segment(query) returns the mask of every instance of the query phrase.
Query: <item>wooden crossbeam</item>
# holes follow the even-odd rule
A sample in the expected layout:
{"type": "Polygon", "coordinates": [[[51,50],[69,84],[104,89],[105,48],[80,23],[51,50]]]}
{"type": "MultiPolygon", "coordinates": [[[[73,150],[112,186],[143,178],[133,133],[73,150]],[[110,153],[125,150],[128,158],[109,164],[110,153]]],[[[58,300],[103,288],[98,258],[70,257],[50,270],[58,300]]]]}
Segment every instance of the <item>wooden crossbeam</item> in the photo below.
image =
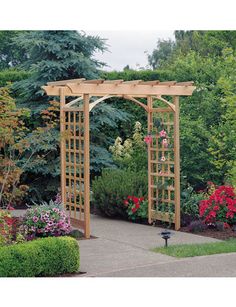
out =
{"type": "Polygon", "coordinates": [[[161,113],[172,112],[174,111],[170,108],[163,108],[157,107],[159,108],[152,108],[148,110],[152,113],[161,113]]]}
{"type": "Polygon", "coordinates": [[[190,96],[195,88],[192,81],[184,82],[169,81],[165,82],[159,82],[158,80],[152,81],[147,81],[137,80],[127,81],[123,82],[123,80],[107,80],[99,79],[93,80],[75,79],[71,79],[73,80],[68,80],[52,82],[49,82],[47,86],[42,87],[46,92],[50,96],[59,96],[61,86],[65,88],[64,90],[65,96],[80,96],[87,93],[91,96],[121,95],[129,95],[135,97],[146,97],[150,95],[155,95],[186,96],[190,96]]]}
{"type": "Polygon", "coordinates": [[[141,82],[143,81],[141,80],[134,80],[130,81],[124,81],[123,84],[136,85],[137,85],[141,82]]]}
{"type": "Polygon", "coordinates": [[[161,82],[159,80],[155,80],[153,81],[142,81],[138,84],[141,85],[152,85],[153,86],[158,84],[161,82]]]}
{"type": "Polygon", "coordinates": [[[62,80],[59,81],[47,82],[47,85],[54,86],[66,85],[68,83],[80,83],[86,79],[84,78],[80,78],[78,79],[62,80]]]}
{"type": "Polygon", "coordinates": [[[166,81],[164,82],[159,82],[158,86],[159,85],[164,85],[171,86],[176,84],[178,82],[176,81],[166,81]]]}
{"type": "Polygon", "coordinates": [[[177,82],[176,85],[185,86],[190,86],[194,84],[194,81],[189,81],[187,82],[177,82]]]}
{"type": "Polygon", "coordinates": [[[119,79],[117,80],[106,80],[102,83],[107,84],[116,84],[114,85],[121,84],[124,80],[123,79],[119,79]]]}
{"type": "MultiPolygon", "coordinates": [[[[83,83],[76,85],[78,84],[71,83],[67,85],[70,89],[73,94],[77,94],[79,96],[84,93],[88,93],[92,96],[116,95],[129,95],[133,96],[134,95],[138,96],[149,95],[161,95],[182,96],[187,96],[192,95],[192,93],[195,88],[194,86],[180,86],[160,85],[158,84],[153,86],[151,85],[146,85],[132,84],[123,82],[123,83],[117,85],[113,84],[87,84],[83,83]]],[[[57,91],[52,89],[47,89],[47,93],[55,93],[56,96],[57,91]]]]}
{"type": "Polygon", "coordinates": [[[88,84],[100,84],[104,82],[104,79],[96,79],[92,80],[87,80],[83,81],[83,83],[88,84]]]}

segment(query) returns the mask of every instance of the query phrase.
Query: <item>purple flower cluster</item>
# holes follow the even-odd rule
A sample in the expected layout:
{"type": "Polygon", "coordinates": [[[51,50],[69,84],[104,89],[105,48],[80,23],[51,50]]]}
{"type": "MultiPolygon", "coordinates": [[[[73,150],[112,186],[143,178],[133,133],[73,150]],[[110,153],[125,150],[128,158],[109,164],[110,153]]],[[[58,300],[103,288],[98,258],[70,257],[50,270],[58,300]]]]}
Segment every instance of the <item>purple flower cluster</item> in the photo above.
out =
{"type": "Polygon", "coordinates": [[[51,206],[44,205],[38,206],[27,210],[22,223],[21,230],[24,235],[28,239],[33,239],[34,237],[57,236],[61,236],[70,233],[71,229],[70,221],[65,211],[57,206],[51,206]]]}

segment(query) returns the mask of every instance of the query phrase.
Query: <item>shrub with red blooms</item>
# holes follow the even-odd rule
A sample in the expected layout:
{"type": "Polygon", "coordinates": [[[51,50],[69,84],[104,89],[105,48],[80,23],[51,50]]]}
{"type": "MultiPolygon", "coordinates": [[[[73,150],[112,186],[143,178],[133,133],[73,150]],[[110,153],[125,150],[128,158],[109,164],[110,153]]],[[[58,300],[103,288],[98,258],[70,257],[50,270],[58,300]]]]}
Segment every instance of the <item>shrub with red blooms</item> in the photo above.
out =
{"type": "Polygon", "coordinates": [[[214,223],[219,222],[223,222],[226,229],[230,225],[236,224],[236,195],[233,186],[220,186],[215,189],[213,193],[210,195],[209,199],[203,200],[200,202],[199,211],[200,215],[204,220],[206,224],[214,223]]]}
{"type": "Polygon", "coordinates": [[[0,246],[3,245],[7,245],[12,243],[15,238],[15,233],[16,225],[17,221],[16,218],[12,217],[9,211],[1,210],[0,211],[0,246]]]}
{"type": "Polygon", "coordinates": [[[127,199],[125,199],[123,203],[127,208],[128,219],[135,220],[139,218],[147,218],[148,212],[148,202],[142,197],[139,198],[135,196],[128,196],[127,199]]]}

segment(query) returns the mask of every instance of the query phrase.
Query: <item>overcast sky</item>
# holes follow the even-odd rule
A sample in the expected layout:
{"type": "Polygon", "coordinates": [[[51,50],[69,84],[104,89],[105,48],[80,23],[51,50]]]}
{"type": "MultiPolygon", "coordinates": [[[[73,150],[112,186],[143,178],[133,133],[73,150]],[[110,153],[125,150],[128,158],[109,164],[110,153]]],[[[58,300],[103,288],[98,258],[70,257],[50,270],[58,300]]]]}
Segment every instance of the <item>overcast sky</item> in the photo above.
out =
{"type": "Polygon", "coordinates": [[[93,35],[97,35],[102,38],[107,39],[108,48],[110,52],[101,53],[97,53],[94,57],[108,64],[110,66],[105,68],[105,70],[122,70],[127,64],[132,68],[137,69],[140,67],[145,67],[148,65],[146,52],[150,54],[156,46],[158,39],[167,39],[169,38],[174,39],[174,31],[139,31],[125,30],[110,31],[106,30],[102,31],[91,31],[85,30],[86,34],[93,35]]]}

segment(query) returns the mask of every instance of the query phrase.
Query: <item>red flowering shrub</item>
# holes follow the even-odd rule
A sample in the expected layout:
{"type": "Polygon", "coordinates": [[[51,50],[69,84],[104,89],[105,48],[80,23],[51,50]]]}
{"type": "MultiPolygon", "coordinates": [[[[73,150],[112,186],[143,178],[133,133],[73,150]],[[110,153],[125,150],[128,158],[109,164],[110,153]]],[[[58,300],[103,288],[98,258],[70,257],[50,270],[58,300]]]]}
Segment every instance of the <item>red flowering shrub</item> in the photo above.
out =
{"type": "Polygon", "coordinates": [[[3,245],[11,244],[14,239],[15,234],[16,222],[16,218],[12,217],[9,211],[1,210],[0,211],[0,246],[3,245]]]}
{"type": "Polygon", "coordinates": [[[203,200],[200,203],[199,209],[200,217],[204,218],[205,223],[212,223],[221,222],[225,223],[225,227],[236,223],[236,195],[232,186],[221,186],[216,189],[213,192],[209,197],[209,199],[203,200]]]}
{"type": "Polygon", "coordinates": [[[142,197],[139,198],[134,196],[128,196],[127,199],[125,199],[123,203],[127,208],[128,219],[135,220],[139,218],[147,218],[148,212],[148,202],[142,197]]]}

